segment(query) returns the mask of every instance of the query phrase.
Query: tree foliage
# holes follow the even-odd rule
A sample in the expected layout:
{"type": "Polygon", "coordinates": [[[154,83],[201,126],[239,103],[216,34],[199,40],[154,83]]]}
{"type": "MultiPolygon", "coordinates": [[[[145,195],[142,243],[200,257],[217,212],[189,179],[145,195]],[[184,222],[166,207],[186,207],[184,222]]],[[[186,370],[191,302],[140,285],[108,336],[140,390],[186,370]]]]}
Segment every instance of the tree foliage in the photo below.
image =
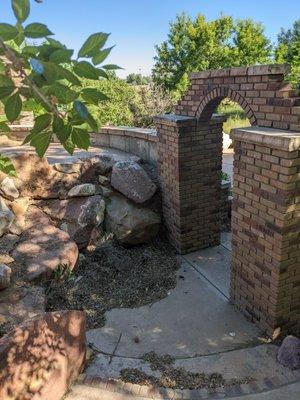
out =
{"type": "Polygon", "coordinates": [[[90,109],[99,125],[104,125],[108,124],[133,126],[142,127],[149,127],[153,126],[153,116],[167,112],[172,112],[175,102],[175,100],[165,93],[158,87],[152,84],[148,85],[137,85],[129,84],[124,80],[117,78],[114,74],[110,74],[109,79],[105,80],[91,81],[87,79],[82,79],[82,87],[93,87],[100,91],[108,97],[107,101],[99,103],[97,106],[91,105],[90,109]]]}
{"type": "MultiPolygon", "coordinates": [[[[91,111],[91,105],[99,104],[108,98],[103,93],[93,87],[82,87],[81,78],[87,78],[93,81],[99,81],[108,76],[108,71],[119,69],[118,65],[102,64],[111,51],[112,47],[104,48],[110,34],[99,32],[91,35],[83,44],[76,57],[73,50],[52,38],[53,34],[47,26],[41,23],[35,23],[25,24],[30,12],[30,0],[11,0],[12,9],[16,18],[16,24],[0,23],[0,100],[4,107],[6,120],[1,122],[1,131],[9,132],[9,123],[17,119],[23,109],[31,109],[35,111],[35,121],[33,129],[25,139],[25,143],[30,143],[36,150],[39,156],[43,156],[53,138],[54,134],[71,155],[76,147],[87,149],[90,143],[89,132],[98,130],[98,125],[91,111]]],[[[4,157],[0,157],[0,170],[5,172],[9,171],[8,160],[4,157]]]]}
{"type": "Polygon", "coordinates": [[[271,44],[264,34],[264,30],[262,25],[249,19],[235,21],[232,17],[224,16],[212,21],[207,21],[203,15],[199,15],[194,19],[184,14],[177,16],[175,22],[171,23],[168,39],[155,48],[157,52],[153,74],[154,82],[162,86],[168,90],[176,90],[182,93],[186,88],[188,81],[187,76],[189,72],[210,69],[225,68],[233,66],[242,66],[269,62],[271,55],[271,44]]]}
{"type": "Polygon", "coordinates": [[[281,63],[288,63],[291,65],[291,69],[290,80],[295,87],[300,87],[300,18],[296,21],[295,21],[292,28],[287,30],[282,29],[278,36],[278,42],[275,51],[275,58],[276,62],[281,63]]]}
{"type": "Polygon", "coordinates": [[[142,74],[138,73],[139,74],[134,73],[130,73],[126,78],[126,82],[130,84],[139,85],[147,85],[151,83],[151,77],[147,76],[143,76],[142,74]]]}

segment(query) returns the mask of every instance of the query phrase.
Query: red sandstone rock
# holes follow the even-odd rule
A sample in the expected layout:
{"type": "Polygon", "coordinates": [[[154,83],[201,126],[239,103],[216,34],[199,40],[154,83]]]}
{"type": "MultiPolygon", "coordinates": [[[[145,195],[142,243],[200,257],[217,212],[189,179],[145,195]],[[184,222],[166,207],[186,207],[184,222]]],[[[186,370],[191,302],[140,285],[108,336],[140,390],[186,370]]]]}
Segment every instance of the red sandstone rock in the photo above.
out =
{"type": "Polygon", "coordinates": [[[49,164],[46,158],[39,158],[36,154],[21,153],[23,154],[13,155],[11,158],[17,173],[17,178],[15,178],[15,183],[19,191],[21,196],[26,197],[26,196],[37,199],[42,198],[53,198],[64,197],[71,188],[78,183],[78,174],[68,174],[57,171],[49,164]]]}
{"type": "Polygon", "coordinates": [[[0,339],[0,399],[19,400],[60,400],[70,385],[80,373],[84,365],[86,354],[85,319],[84,311],[64,311],[62,312],[46,313],[27,321],[0,339]]]}
{"type": "Polygon", "coordinates": [[[71,240],[69,234],[49,224],[47,225],[39,225],[24,232],[23,237],[12,253],[12,257],[16,260],[15,261],[23,266],[25,276],[28,280],[32,280],[44,277],[49,277],[59,265],[66,265],[72,270],[76,264],[78,256],[78,248],[75,242],[71,240]]]}

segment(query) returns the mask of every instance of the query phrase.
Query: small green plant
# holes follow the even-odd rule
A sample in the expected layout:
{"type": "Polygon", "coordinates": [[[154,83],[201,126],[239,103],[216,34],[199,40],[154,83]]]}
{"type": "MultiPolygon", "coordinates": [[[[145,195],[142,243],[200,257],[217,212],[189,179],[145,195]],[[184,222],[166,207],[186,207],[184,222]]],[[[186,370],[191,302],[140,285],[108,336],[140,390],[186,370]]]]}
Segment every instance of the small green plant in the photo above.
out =
{"type": "MultiPolygon", "coordinates": [[[[9,134],[9,124],[19,117],[22,109],[33,109],[35,116],[35,125],[24,142],[33,146],[41,158],[55,135],[64,148],[72,155],[75,148],[88,149],[90,142],[89,132],[98,130],[98,125],[90,109],[91,105],[96,105],[108,99],[106,95],[94,87],[82,87],[81,78],[87,78],[95,81],[108,78],[108,72],[120,68],[116,65],[103,63],[114,47],[104,47],[109,37],[107,33],[100,32],[92,34],[84,43],[74,58],[74,50],[68,48],[57,40],[52,38],[53,34],[45,24],[36,22],[24,25],[30,13],[31,0],[11,0],[12,9],[16,19],[15,26],[5,22],[0,23],[0,100],[3,105],[6,118],[0,122],[0,131],[9,134]]],[[[8,165],[8,161],[2,157],[0,161],[0,170],[6,173],[13,171],[13,164],[8,165]]]]}
{"type": "Polygon", "coordinates": [[[224,181],[222,180],[227,181],[231,181],[230,175],[227,173],[223,171],[221,173],[221,180],[224,181]]]}
{"type": "Polygon", "coordinates": [[[61,279],[68,280],[74,278],[74,273],[73,269],[71,269],[69,265],[65,264],[59,264],[55,270],[54,273],[54,280],[63,280],[61,279]]]}

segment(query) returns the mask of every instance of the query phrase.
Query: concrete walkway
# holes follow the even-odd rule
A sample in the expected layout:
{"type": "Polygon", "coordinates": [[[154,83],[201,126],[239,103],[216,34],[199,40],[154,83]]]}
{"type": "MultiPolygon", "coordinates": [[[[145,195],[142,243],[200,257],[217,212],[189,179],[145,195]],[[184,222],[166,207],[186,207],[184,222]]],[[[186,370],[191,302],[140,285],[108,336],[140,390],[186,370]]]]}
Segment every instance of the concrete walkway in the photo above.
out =
{"type": "Polygon", "coordinates": [[[82,383],[74,386],[67,400],[100,399],[138,399],[143,400],[147,398],[160,399],[187,399],[242,398],[246,400],[263,399],[284,399],[281,394],[290,391],[289,400],[299,400],[300,378],[300,371],[293,372],[279,365],[276,360],[277,346],[265,343],[258,329],[231,306],[228,301],[230,277],[230,251],[221,245],[217,247],[196,252],[182,257],[182,265],[178,273],[178,282],[176,288],[171,290],[168,297],[156,303],[135,309],[114,309],[106,314],[107,322],[103,328],[90,330],[87,335],[88,341],[97,353],[85,372],[82,383]],[[237,385],[230,388],[221,388],[214,392],[203,389],[197,391],[183,390],[165,390],[129,384],[119,381],[120,371],[125,368],[134,368],[151,375],[161,373],[152,371],[150,365],[142,360],[143,354],[152,351],[161,354],[171,354],[175,359],[174,367],[193,372],[220,373],[227,380],[251,377],[254,382],[237,385]]]}

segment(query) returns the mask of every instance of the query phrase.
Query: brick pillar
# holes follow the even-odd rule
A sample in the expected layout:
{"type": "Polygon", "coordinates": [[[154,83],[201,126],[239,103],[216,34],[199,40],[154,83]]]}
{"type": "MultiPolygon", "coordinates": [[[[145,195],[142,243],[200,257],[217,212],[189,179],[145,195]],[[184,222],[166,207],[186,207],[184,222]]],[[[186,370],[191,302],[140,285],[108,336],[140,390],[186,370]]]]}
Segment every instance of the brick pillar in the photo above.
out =
{"type": "Polygon", "coordinates": [[[220,212],[221,190],[222,146],[222,124],[225,118],[219,115],[207,122],[200,122],[196,118],[176,115],[165,115],[156,117],[156,125],[159,139],[158,146],[158,171],[163,198],[163,211],[165,223],[170,236],[170,241],[179,253],[183,254],[220,243],[220,212]]]}
{"type": "Polygon", "coordinates": [[[232,256],[231,299],[234,304],[271,336],[280,328],[285,332],[299,333],[300,329],[300,184],[299,180],[300,172],[300,132],[281,131],[273,129],[252,127],[253,128],[237,129],[234,134],[235,144],[234,173],[234,196],[232,218],[232,256]]]}

